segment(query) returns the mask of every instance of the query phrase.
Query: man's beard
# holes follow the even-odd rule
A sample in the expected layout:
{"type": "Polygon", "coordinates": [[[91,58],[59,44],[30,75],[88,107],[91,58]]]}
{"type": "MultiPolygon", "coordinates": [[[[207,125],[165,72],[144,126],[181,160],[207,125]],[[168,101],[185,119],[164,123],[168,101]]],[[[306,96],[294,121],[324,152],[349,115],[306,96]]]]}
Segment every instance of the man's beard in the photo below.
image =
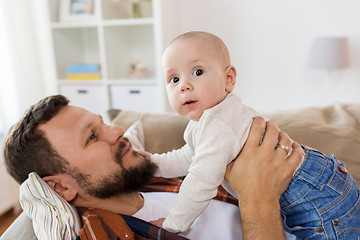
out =
{"type": "Polygon", "coordinates": [[[116,162],[122,167],[120,169],[111,175],[103,177],[96,183],[90,183],[89,179],[90,175],[83,174],[79,169],[72,169],[69,173],[77,182],[81,188],[82,188],[90,195],[94,197],[104,199],[119,195],[120,194],[125,194],[134,192],[138,191],[143,187],[150,182],[150,180],[154,175],[158,167],[145,156],[141,155],[134,151],[132,153],[134,156],[143,157],[144,161],[139,164],[139,165],[131,167],[128,170],[123,167],[121,155],[123,149],[126,145],[126,143],[120,143],[118,151],[115,157],[116,162]]]}

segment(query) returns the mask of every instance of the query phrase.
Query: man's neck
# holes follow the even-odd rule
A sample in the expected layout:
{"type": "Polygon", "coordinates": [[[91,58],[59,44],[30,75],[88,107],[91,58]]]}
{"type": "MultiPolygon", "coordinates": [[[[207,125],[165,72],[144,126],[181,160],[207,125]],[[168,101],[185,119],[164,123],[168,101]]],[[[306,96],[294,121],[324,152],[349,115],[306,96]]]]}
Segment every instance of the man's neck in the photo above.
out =
{"type": "Polygon", "coordinates": [[[144,202],[143,198],[139,192],[134,192],[136,193],[125,194],[117,196],[107,199],[102,199],[91,197],[79,197],[73,201],[74,206],[93,208],[98,208],[118,213],[123,214],[129,215],[133,215],[143,207],[144,202]]]}

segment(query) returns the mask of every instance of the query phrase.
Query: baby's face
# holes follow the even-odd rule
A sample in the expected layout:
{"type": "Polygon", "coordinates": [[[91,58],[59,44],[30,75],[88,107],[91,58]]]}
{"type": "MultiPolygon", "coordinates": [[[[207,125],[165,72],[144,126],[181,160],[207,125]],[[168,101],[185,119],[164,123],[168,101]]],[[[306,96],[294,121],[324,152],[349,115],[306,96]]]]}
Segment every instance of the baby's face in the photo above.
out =
{"type": "Polygon", "coordinates": [[[199,120],[205,110],[211,108],[221,102],[232,89],[228,88],[227,79],[227,69],[230,65],[224,59],[222,55],[216,47],[209,41],[205,41],[195,38],[187,38],[173,42],[165,51],[163,57],[163,70],[166,83],[166,88],[169,100],[172,107],[177,113],[195,121],[199,120]]]}

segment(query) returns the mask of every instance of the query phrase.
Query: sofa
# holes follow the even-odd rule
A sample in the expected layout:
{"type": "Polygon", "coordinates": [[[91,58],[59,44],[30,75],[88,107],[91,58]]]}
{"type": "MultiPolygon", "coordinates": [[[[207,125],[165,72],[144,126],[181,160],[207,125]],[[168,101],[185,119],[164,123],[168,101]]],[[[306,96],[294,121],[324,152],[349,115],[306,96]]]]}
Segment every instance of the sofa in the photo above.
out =
{"type": "MultiPolygon", "coordinates": [[[[347,169],[357,181],[358,186],[360,186],[360,104],[349,104],[336,103],[325,107],[311,107],[299,109],[279,111],[271,113],[264,113],[265,116],[276,121],[281,129],[289,134],[291,138],[300,143],[319,150],[327,154],[333,153],[338,158],[345,162],[347,169]]],[[[173,113],[161,114],[155,114],[111,109],[108,114],[112,120],[112,124],[120,125],[127,129],[135,122],[139,120],[142,124],[144,145],[146,150],[153,153],[159,153],[164,152],[181,147],[184,143],[183,136],[183,132],[188,122],[188,120],[173,113]]],[[[20,215],[0,238],[0,240],[26,239],[37,239],[32,228],[31,220],[25,213],[21,213],[20,215]]]]}

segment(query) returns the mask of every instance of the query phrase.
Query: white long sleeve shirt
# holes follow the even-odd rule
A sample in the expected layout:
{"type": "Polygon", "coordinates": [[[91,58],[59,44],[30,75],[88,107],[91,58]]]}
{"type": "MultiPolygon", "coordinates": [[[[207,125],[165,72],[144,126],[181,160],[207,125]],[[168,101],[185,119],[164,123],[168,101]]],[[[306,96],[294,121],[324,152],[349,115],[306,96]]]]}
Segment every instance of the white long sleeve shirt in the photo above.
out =
{"type": "MultiPolygon", "coordinates": [[[[180,234],[190,239],[201,240],[242,240],[242,233],[240,217],[240,213],[238,207],[235,205],[217,200],[211,200],[209,205],[194,222],[187,232],[180,234]]],[[[150,192],[146,193],[142,193],[144,200],[144,206],[135,214],[133,216],[147,221],[151,221],[157,219],[162,218],[167,216],[171,207],[175,204],[178,194],[166,192],[150,192]]]]}
{"type": "Polygon", "coordinates": [[[222,102],[210,109],[206,110],[198,121],[190,121],[184,133],[184,139],[186,143],[182,148],[163,154],[156,154],[152,155],[152,159],[159,167],[157,175],[163,177],[167,177],[186,176],[181,186],[177,201],[175,205],[170,211],[163,224],[164,229],[174,232],[183,232],[187,230],[194,221],[208,205],[210,200],[216,196],[218,187],[221,183],[232,195],[236,196],[224,181],[226,167],[238,154],[242,148],[247,138],[249,132],[253,117],[259,115],[256,111],[242,104],[240,98],[233,94],[229,94],[222,102]]]}

